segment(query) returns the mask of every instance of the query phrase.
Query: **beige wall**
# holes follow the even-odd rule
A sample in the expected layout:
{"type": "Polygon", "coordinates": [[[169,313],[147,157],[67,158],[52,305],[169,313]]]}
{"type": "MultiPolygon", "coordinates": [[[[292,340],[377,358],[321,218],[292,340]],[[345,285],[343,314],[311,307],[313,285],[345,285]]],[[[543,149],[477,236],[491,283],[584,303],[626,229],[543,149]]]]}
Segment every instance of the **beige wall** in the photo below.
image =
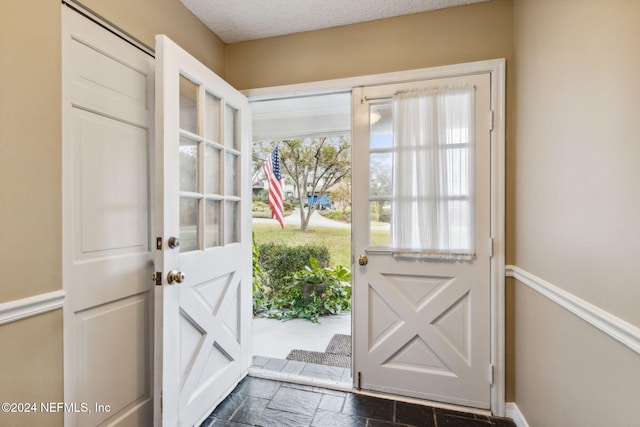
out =
{"type": "Polygon", "coordinates": [[[54,1],[41,2],[14,0],[7,0],[0,3],[0,147],[0,221],[5,244],[0,245],[0,271],[7,272],[0,280],[0,302],[7,301],[50,291],[61,289],[61,261],[60,250],[61,228],[61,167],[60,154],[61,110],[60,4],[54,1]]]}
{"type": "Polygon", "coordinates": [[[62,309],[51,312],[0,327],[0,342],[2,346],[0,353],[0,393],[2,402],[29,402],[37,404],[35,413],[10,413],[0,412],[0,425],[4,427],[45,426],[62,426],[63,414],[54,412],[48,413],[41,411],[40,403],[63,401],[62,386],[63,376],[62,309]]]}
{"type": "MultiPolygon", "coordinates": [[[[614,0],[603,2],[596,0],[517,0],[514,7],[516,72],[515,145],[514,264],[636,326],[640,326],[640,289],[637,270],[640,236],[638,221],[640,217],[640,121],[637,116],[640,109],[640,52],[638,48],[640,4],[637,0],[614,0]]],[[[516,401],[532,426],[567,426],[626,425],[635,416],[635,404],[640,398],[640,356],[517,283],[515,291],[515,375],[516,401]]]]}
{"type": "MultiPolygon", "coordinates": [[[[0,220],[3,243],[0,247],[0,303],[62,289],[61,235],[61,2],[57,0],[1,0],[0,5],[0,150],[0,220]]],[[[5,401],[62,401],[62,312],[58,311],[0,326],[0,393],[5,401]]],[[[174,38],[208,65],[223,75],[225,70],[224,45],[176,0],[97,1],[91,0],[87,4],[113,23],[151,46],[154,32],[162,32],[174,38]]],[[[12,417],[0,412],[0,425],[61,425],[61,416],[41,415],[30,418],[12,417]]]]}
{"type": "Polygon", "coordinates": [[[420,68],[498,58],[510,58],[512,53],[512,2],[508,0],[492,0],[491,2],[447,9],[366,23],[230,45],[227,48],[227,76],[230,83],[238,89],[245,89],[322,80],[420,68]]]}
{"type": "MultiPolygon", "coordinates": [[[[5,244],[0,245],[0,271],[4,272],[0,281],[0,303],[61,289],[61,258],[60,253],[61,223],[61,170],[60,151],[61,111],[60,4],[54,1],[40,2],[16,0],[5,0],[0,5],[0,146],[0,221],[5,244]]],[[[0,390],[4,401],[57,401],[62,399],[62,311],[0,326],[0,390]]],[[[0,426],[25,426],[25,416],[0,413],[0,426]]],[[[36,415],[29,418],[29,423],[60,424],[62,419],[59,415],[48,416],[36,415]]]]}
{"type": "Polygon", "coordinates": [[[637,425],[637,407],[640,400],[640,356],[573,315],[566,310],[520,283],[516,288],[516,361],[516,403],[531,427],[618,427],[637,425]]]}

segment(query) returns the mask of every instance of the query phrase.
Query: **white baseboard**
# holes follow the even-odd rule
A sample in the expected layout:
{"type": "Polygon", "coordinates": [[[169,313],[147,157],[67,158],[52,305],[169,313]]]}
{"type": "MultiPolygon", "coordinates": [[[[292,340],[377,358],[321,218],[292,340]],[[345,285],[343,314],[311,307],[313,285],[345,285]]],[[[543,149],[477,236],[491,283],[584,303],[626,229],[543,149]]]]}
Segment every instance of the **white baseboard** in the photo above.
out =
{"type": "Polygon", "coordinates": [[[598,307],[516,266],[508,265],[505,268],[505,276],[512,277],[556,303],[580,318],[611,337],[638,354],[640,354],[640,328],[633,325],[598,307]]]}
{"type": "Polygon", "coordinates": [[[516,403],[512,402],[506,402],[506,415],[508,418],[512,418],[517,427],[530,427],[523,415],[520,411],[516,403]]]}
{"type": "Polygon", "coordinates": [[[62,290],[52,292],[3,303],[0,303],[0,325],[20,320],[55,310],[63,307],[65,296],[65,292],[62,290]]]}

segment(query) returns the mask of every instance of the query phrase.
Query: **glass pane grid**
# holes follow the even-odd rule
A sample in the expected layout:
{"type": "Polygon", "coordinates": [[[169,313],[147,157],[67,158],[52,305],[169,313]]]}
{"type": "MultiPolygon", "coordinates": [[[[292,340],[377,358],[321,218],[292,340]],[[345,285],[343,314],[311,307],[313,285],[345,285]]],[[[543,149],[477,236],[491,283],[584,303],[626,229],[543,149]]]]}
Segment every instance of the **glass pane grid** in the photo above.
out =
{"type": "Polygon", "coordinates": [[[232,153],[226,152],[225,173],[225,194],[232,196],[240,196],[239,173],[239,156],[235,155],[232,153]]]}
{"type": "Polygon", "coordinates": [[[207,199],[205,202],[204,235],[204,243],[205,249],[213,247],[221,246],[222,242],[222,231],[221,227],[222,223],[220,222],[222,205],[222,200],[213,200],[207,199]]]}
{"type": "Polygon", "coordinates": [[[205,93],[205,99],[204,124],[205,130],[204,134],[206,139],[212,141],[219,142],[221,141],[220,134],[220,129],[221,99],[207,91],[205,93]]]}
{"type": "Polygon", "coordinates": [[[391,242],[390,228],[391,210],[391,202],[388,200],[370,200],[369,205],[369,244],[373,246],[389,246],[391,242]]]}
{"type": "Polygon", "coordinates": [[[224,122],[224,145],[229,148],[232,148],[238,150],[240,149],[237,126],[238,122],[238,110],[227,104],[225,105],[224,122]]]}
{"type": "Polygon", "coordinates": [[[207,144],[205,145],[204,162],[204,192],[207,194],[221,194],[222,191],[221,184],[222,177],[221,172],[221,152],[222,150],[217,147],[207,144]]]}
{"type": "Polygon", "coordinates": [[[225,244],[240,243],[240,224],[239,220],[240,208],[240,202],[226,200],[225,204],[224,217],[225,228],[224,226],[224,240],[225,244]]]}
{"type": "Polygon", "coordinates": [[[180,252],[186,252],[196,250],[198,249],[199,221],[199,200],[195,198],[180,197],[180,252]]]}
{"type": "Polygon", "coordinates": [[[179,124],[180,128],[193,134],[198,134],[198,98],[199,86],[184,76],[180,75],[179,92],[179,124]]]}
{"type": "Polygon", "coordinates": [[[239,218],[241,202],[240,174],[241,158],[239,130],[239,111],[201,86],[181,75],[180,86],[180,214],[181,252],[206,249],[240,242],[240,223],[239,218]]]}
{"type": "Polygon", "coordinates": [[[180,183],[179,187],[181,191],[193,192],[197,192],[198,188],[198,143],[190,139],[182,137],[179,143],[179,179],[180,183]]]}
{"type": "Polygon", "coordinates": [[[424,99],[399,99],[389,103],[372,105],[370,109],[370,215],[370,244],[385,244],[396,246],[401,250],[429,251],[465,255],[473,251],[474,199],[472,122],[470,114],[471,98],[467,95],[448,94],[440,95],[436,109],[427,113],[416,106],[424,99]],[[392,242],[382,242],[374,236],[373,224],[382,212],[381,206],[387,194],[389,203],[397,215],[391,226],[392,242]],[[387,178],[391,185],[388,193],[380,190],[381,177],[387,178]],[[384,130],[379,122],[387,114],[391,125],[384,130]],[[390,167],[385,165],[383,160],[385,155],[392,158],[390,167]],[[396,126],[400,140],[396,141],[393,130],[396,126]],[[393,118],[394,112],[399,112],[403,116],[393,118]],[[411,172],[414,177],[414,181],[407,177],[411,172]],[[388,112],[383,109],[392,106],[388,112]],[[397,179],[396,186],[392,184],[397,179]]]}

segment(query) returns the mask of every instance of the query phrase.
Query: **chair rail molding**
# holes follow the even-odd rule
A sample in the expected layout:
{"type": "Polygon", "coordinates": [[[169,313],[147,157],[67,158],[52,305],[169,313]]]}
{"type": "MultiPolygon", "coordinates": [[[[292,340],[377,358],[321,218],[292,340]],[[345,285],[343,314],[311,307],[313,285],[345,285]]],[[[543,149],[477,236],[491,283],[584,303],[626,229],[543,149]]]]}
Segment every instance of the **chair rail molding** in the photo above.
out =
{"type": "Polygon", "coordinates": [[[505,266],[505,276],[514,278],[551,300],[616,340],[636,353],[640,356],[640,328],[633,325],[602,309],[538,277],[531,273],[516,266],[510,265],[505,266]]]}
{"type": "Polygon", "coordinates": [[[62,308],[64,303],[65,292],[62,290],[46,293],[7,302],[0,303],[0,325],[2,325],[24,319],[42,314],[51,311],[62,308]]]}

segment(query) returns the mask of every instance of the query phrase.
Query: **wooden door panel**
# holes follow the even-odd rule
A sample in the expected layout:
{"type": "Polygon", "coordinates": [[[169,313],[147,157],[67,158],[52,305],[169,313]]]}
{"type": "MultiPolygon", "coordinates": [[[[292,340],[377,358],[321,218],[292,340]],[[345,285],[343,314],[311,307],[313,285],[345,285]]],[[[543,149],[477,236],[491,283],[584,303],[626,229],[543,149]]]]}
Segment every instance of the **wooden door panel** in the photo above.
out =
{"type": "Polygon", "coordinates": [[[74,234],[77,239],[74,243],[76,259],[85,261],[110,256],[149,252],[149,164],[150,141],[149,130],[78,108],[73,108],[73,117],[76,124],[73,138],[74,172],[77,178],[73,191],[75,210],[74,234]]]}
{"type": "MultiPolygon", "coordinates": [[[[375,310],[370,311],[369,319],[372,331],[385,330],[393,330],[393,337],[386,337],[388,347],[377,356],[372,350],[370,355],[389,367],[397,362],[398,366],[409,363],[407,358],[403,363],[398,363],[398,356],[408,356],[409,347],[413,349],[410,353],[415,353],[421,340],[429,351],[426,353],[433,353],[436,357],[440,352],[447,355],[438,358],[440,367],[447,367],[443,360],[454,360],[452,352],[468,360],[470,330],[469,315],[469,293],[464,286],[456,286],[456,280],[452,278],[432,277],[425,277],[426,289],[421,291],[418,276],[395,276],[385,275],[385,279],[394,285],[379,287],[377,293],[374,286],[370,286],[371,297],[368,299],[378,306],[385,305],[394,313],[391,325],[386,319],[382,321],[375,310]],[[410,287],[410,291],[406,292],[406,287],[410,287]],[[398,280],[394,284],[393,279],[398,280]]],[[[381,345],[379,339],[372,342],[369,346],[370,350],[381,345]]],[[[413,368],[420,370],[421,362],[417,358],[413,368]]]]}
{"type": "Polygon", "coordinates": [[[150,209],[151,183],[150,176],[151,131],[153,124],[153,59],[127,42],[68,8],[63,7],[63,237],[63,260],[64,284],[67,297],[65,304],[65,402],[88,402],[90,412],[65,412],[65,425],[97,425],[101,423],[124,425],[150,425],[152,421],[153,385],[153,335],[152,256],[150,241],[151,215],[150,209]],[[96,410],[95,405],[108,405],[109,410],[96,410]]]}
{"type": "MultiPolygon", "coordinates": [[[[151,331],[151,315],[152,307],[149,293],[144,293],[81,311],[75,314],[75,326],[77,333],[75,356],[77,366],[76,379],[76,389],[79,396],[83,396],[83,401],[109,405],[109,411],[96,411],[94,407],[90,408],[93,412],[82,415],[82,425],[97,425],[106,421],[115,421],[139,409],[151,400],[151,374],[149,363],[151,350],[148,342],[151,331]],[[111,338],[117,333],[117,339],[111,338]]],[[[150,404],[149,408],[144,410],[150,415],[150,404]]]]}

